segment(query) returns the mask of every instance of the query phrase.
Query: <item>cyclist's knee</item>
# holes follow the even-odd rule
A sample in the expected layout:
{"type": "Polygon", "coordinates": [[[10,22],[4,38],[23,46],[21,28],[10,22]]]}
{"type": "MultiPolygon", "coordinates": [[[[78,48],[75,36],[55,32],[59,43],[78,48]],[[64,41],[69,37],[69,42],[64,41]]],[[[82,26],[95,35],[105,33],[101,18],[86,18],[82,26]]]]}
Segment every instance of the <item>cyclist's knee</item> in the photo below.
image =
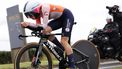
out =
{"type": "Polygon", "coordinates": [[[63,44],[63,45],[68,43],[68,37],[61,37],[61,44],[63,44]]]}
{"type": "Polygon", "coordinates": [[[72,53],[72,49],[69,43],[68,42],[69,38],[68,40],[68,37],[62,37],[61,39],[61,43],[65,49],[65,50],[68,54],[71,53],[72,53]]]}

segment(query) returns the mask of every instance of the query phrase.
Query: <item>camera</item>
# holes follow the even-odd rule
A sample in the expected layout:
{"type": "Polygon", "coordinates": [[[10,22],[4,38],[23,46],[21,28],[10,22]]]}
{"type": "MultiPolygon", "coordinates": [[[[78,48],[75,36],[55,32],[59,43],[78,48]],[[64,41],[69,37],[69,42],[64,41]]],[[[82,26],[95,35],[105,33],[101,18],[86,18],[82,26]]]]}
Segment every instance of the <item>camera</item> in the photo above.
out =
{"type": "Polygon", "coordinates": [[[115,5],[111,7],[110,6],[106,6],[106,7],[109,11],[109,14],[113,14],[117,12],[119,12],[119,6],[117,5],[115,5]]]}

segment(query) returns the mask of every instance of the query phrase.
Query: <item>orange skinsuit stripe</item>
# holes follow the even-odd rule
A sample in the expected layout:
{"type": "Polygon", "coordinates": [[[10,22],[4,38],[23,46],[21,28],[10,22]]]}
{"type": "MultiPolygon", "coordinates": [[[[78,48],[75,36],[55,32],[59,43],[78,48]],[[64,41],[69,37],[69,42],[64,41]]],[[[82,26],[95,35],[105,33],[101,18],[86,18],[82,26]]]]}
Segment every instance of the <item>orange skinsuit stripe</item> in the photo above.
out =
{"type": "MultiPolygon", "coordinates": [[[[49,11],[49,16],[48,14],[49,18],[47,19],[55,19],[61,16],[64,10],[64,8],[63,7],[58,5],[48,4],[50,6],[46,8],[48,8],[51,9],[46,11],[49,11]]],[[[36,23],[39,24],[41,24],[41,18],[37,19],[36,18],[36,23]]],[[[43,12],[42,15],[44,15],[43,12]]],[[[43,10],[42,8],[41,10],[43,10]]],[[[44,5],[45,5],[45,4],[44,3],[44,5]]],[[[42,6],[43,6],[43,5],[42,4],[42,6]]],[[[43,16],[42,17],[43,19],[43,16]]]]}
{"type": "Polygon", "coordinates": [[[63,12],[64,8],[63,7],[58,5],[54,5],[50,4],[50,12],[63,12]]]}

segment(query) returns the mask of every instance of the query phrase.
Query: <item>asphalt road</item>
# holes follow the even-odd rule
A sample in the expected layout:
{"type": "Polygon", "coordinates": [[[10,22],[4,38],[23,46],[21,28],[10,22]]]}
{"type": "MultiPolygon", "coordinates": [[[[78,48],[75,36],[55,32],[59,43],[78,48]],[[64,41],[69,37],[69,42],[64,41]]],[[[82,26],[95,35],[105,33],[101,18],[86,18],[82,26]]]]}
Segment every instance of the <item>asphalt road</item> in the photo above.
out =
{"type": "MultiPolygon", "coordinates": [[[[108,60],[101,60],[100,64],[100,68],[98,69],[115,69],[119,67],[122,67],[122,63],[120,63],[120,62],[116,60],[110,60],[112,59],[108,60]]],[[[59,69],[57,67],[53,69],[59,69]]]]}
{"type": "Polygon", "coordinates": [[[106,60],[108,61],[104,61],[100,63],[100,69],[115,69],[119,67],[122,67],[122,63],[116,60],[106,60]]]}

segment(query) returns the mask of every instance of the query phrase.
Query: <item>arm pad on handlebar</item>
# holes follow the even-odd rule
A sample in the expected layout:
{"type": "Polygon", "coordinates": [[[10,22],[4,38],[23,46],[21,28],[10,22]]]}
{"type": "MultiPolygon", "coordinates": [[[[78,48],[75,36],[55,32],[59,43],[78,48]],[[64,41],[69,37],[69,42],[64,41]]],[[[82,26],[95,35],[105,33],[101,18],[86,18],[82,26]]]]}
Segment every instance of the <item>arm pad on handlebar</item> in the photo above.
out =
{"type": "Polygon", "coordinates": [[[27,28],[34,31],[39,31],[43,30],[43,27],[41,26],[34,27],[30,26],[25,27],[27,28]]]}

